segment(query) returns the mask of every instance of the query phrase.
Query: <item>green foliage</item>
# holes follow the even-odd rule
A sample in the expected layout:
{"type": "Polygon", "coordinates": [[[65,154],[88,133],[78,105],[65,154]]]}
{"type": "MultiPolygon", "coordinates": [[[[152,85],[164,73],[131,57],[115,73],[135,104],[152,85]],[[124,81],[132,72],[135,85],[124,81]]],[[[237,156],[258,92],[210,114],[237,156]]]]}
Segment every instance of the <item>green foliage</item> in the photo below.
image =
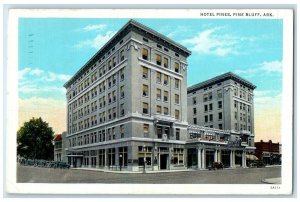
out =
{"type": "Polygon", "coordinates": [[[41,117],[39,118],[32,118],[29,122],[25,122],[23,126],[18,130],[17,135],[17,154],[22,157],[27,158],[33,159],[37,159],[52,160],[54,155],[53,152],[54,150],[52,142],[53,135],[54,133],[51,127],[49,127],[48,123],[44,122],[41,117]]]}

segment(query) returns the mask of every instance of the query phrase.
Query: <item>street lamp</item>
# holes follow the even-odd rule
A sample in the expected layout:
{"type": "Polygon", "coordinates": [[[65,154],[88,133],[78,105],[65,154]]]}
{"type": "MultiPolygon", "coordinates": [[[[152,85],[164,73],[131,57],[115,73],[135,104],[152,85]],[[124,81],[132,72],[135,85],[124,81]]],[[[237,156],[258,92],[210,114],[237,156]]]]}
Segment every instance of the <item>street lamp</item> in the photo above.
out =
{"type": "Polygon", "coordinates": [[[143,173],[146,173],[146,147],[147,146],[143,145],[144,158],[143,167],[143,173]]]}
{"type": "Polygon", "coordinates": [[[120,159],[119,157],[119,164],[120,170],[121,172],[122,166],[122,154],[119,155],[120,159]]]}

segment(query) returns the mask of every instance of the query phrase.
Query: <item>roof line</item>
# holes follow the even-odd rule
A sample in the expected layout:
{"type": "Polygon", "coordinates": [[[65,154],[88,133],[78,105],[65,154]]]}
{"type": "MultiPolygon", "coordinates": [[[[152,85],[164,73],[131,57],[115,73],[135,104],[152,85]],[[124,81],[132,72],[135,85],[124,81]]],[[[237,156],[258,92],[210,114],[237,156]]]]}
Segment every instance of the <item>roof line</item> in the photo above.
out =
{"type": "Polygon", "coordinates": [[[84,70],[99,54],[119,35],[131,24],[135,26],[145,30],[145,31],[150,33],[156,35],[164,40],[169,43],[179,48],[183,51],[189,55],[192,53],[187,48],[175,42],[169,38],[146,26],[136,21],[137,20],[130,19],[116,34],[99,49],[79,70],[63,85],[66,89],[67,88],[72,80],[78,75],[80,71],[84,70]]]}
{"type": "Polygon", "coordinates": [[[231,72],[227,72],[227,73],[217,76],[205,81],[199,83],[191,86],[187,88],[188,93],[204,88],[209,86],[213,84],[212,83],[222,80],[232,79],[236,81],[241,82],[248,87],[252,89],[255,89],[256,87],[255,85],[243,78],[231,72]]]}

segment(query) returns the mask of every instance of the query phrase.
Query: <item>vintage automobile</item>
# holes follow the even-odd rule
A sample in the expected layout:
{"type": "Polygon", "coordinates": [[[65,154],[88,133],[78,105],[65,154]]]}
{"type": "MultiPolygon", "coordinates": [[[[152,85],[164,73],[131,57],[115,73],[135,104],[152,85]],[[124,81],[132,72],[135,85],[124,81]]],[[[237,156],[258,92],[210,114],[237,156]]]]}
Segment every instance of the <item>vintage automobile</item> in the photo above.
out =
{"type": "Polygon", "coordinates": [[[258,160],[251,162],[249,165],[249,167],[253,167],[256,168],[254,167],[258,168],[262,168],[266,166],[264,162],[259,160],[258,160]]]}
{"type": "Polygon", "coordinates": [[[222,162],[213,162],[209,167],[208,165],[208,169],[211,170],[224,169],[224,166],[222,162]]]}

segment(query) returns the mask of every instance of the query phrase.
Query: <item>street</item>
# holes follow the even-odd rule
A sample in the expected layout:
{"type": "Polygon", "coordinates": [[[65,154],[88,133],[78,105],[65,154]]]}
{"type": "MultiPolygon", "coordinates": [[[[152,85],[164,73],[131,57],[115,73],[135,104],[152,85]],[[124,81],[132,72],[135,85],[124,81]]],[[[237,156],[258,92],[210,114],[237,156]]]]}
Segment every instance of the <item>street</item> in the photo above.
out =
{"type": "Polygon", "coordinates": [[[140,173],[111,173],[99,171],[95,171],[74,169],[62,169],[44,168],[28,166],[22,166],[18,165],[17,170],[17,182],[20,183],[116,183],[161,184],[262,184],[264,179],[275,178],[281,177],[281,167],[251,168],[242,168],[208,171],[210,170],[195,170],[176,172],[169,172],[147,173],[144,174],[140,173]]]}

